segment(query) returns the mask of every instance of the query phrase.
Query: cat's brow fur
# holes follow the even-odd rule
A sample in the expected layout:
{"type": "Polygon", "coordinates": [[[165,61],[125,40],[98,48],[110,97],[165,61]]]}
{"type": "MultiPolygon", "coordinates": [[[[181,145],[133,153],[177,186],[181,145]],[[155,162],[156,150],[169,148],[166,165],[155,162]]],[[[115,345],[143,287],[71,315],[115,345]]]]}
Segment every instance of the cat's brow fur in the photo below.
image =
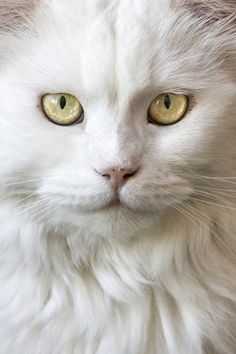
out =
{"type": "Polygon", "coordinates": [[[35,1],[1,0],[0,5],[0,297],[0,354],[235,354],[236,350],[236,183],[236,156],[235,147],[236,125],[236,47],[235,2],[219,0],[200,1],[182,0],[53,0],[35,1]],[[70,93],[78,97],[84,109],[84,122],[65,127],[52,124],[44,115],[41,106],[41,96],[50,92],[70,93]],[[161,126],[147,123],[147,111],[152,99],[165,92],[188,95],[190,108],[184,118],[172,126],[161,126]],[[115,166],[128,168],[139,166],[137,173],[129,178],[119,193],[119,205],[107,178],[101,172],[115,166]]]}

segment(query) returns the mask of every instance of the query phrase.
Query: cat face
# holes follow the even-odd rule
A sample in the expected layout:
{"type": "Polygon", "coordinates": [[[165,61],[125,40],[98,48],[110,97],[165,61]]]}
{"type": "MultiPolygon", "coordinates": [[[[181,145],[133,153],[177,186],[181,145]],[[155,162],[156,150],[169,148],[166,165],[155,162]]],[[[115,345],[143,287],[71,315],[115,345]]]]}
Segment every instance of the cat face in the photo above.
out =
{"type": "MultiPolygon", "coordinates": [[[[34,221],[55,225],[68,223],[104,235],[111,232],[133,234],[142,227],[149,227],[160,221],[163,212],[170,213],[178,205],[197,193],[203,181],[196,180],[196,175],[232,175],[235,169],[235,155],[233,147],[235,128],[235,98],[236,90],[233,64],[235,57],[228,45],[233,25],[222,18],[209,24],[209,20],[202,17],[196,17],[188,8],[169,1],[157,0],[148,3],[144,0],[111,2],[103,1],[52,1],[36,9],[34,20],[30,21],[31,31],[23,29],[19,40],[7,34],[8,41],[16,43],[14,49],[8,50],[0,65],[1,106],[0,117],[0,175],[4,200],[22,201],[25,214],[34,221]],[[46,93],[69,93],[79,99],[84,111],[84,119],[77,124],[62,126],[54,124],[46,118],[41,105],[41,99],[46,93]],[[188,110],[182,119],[171,125],[154,124],[148,118],[147,111],[153,99],[163,93],[184,94],[188,99],[188,110]],[[125,179],[117,189],[111,182],[113,169],[124,170],[125,179]]],[[[3,35],[2,43],[7,42],[3,35]]]]}

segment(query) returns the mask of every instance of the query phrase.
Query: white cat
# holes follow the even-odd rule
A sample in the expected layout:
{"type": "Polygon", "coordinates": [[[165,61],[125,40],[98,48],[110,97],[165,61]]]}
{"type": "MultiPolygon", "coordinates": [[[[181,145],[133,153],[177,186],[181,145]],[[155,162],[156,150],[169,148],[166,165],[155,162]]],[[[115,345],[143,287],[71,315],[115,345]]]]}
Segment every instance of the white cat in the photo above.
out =
{"type": "Polygon", "coordinates": [[[0,354],[236,354],[236,151],[236,5],[235,0],[129,0],[1,0],[0,5],[0,354]]]}

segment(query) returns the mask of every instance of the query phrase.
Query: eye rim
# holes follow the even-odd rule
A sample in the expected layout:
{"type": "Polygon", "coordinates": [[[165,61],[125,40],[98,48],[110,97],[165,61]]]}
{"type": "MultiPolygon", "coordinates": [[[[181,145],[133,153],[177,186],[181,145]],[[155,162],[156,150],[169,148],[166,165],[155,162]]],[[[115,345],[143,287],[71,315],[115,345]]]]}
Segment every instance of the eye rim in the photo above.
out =
{"type": "Polygon", "coordinates": [[[185,117],[189,110],[190,106],[190,96],[186,94],[182,93],[168,92],[164,92],[164,93],[157,95],[151,102],[148,108],[147,113],[147,119],[148,123],[155,125],[166,126],[170,126],[175,124],[182,120],[185,117]],[[153,118],[152,117],[150,113],[150,109],[154,101],[158,99],[156,98],[163,96],[167,96],[165,95],[181,96],[185,98],[186,102],[186,106],[184,111],[182,115],[176,120],[172,122],[166,123],[159,121],[159,122],[153,118]]]}
{"type": "MultiPolygon", "coordinates": [[[[73,125],[82,123],[84,119],[84,109],[79,99],[74,95],[70,93],[62,92],[49,93],[51,92],[44,94],[41,95],[40,104],[41,102],[41,108],[46,119],[52,123],[56,125],[64,127],[67,126],[73,126],[73,125]],[[48,96],[61,96],[61,99],[63,96],[67,96],[71,97],[76,100],[76,102],[80,105],[81,109],[81,113],[79,117],[74,119],[71,123],[67,123],[59,122],[53,119],[46,111],[44,101],[48,96]]],[[[65,107],[64,105],[63,109],[65,107]]]]}

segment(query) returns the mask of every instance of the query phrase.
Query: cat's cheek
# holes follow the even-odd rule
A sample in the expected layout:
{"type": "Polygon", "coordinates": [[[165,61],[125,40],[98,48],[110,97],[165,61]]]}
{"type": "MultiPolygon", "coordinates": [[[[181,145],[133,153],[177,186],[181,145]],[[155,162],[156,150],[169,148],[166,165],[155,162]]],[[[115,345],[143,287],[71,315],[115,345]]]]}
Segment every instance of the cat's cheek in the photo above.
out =
{"type": "Polygon", "coordinates": [[[68,208],[72,209],[78,212],[83,211],[94,211],[106,208],[114,200],[114,192],[106,180],[99,180],[95,174],[87,173],[80,174],[79,172],[73,175],[63,175],[63,171],[55,177],[47,179],[38,187],[37,194],[42,198],[47,198],[53,206],[67,209],[68,208]]]}
{"type": "Polygon", "coordinates": [[[186,180],[182,178],[178,177],[166,172],[164,176],[160,173],[159,177],[154,175],[152,180],[146,176],[142,176],[142,178],[135,180],[131,183],[127,183],[121,191],[120,194],[120,199],[121,203],[132,210],[139,212],[157,213],[167,208],[180,203],[188,198],[193,192],[193,188],[190,183],[186,180]]]}

